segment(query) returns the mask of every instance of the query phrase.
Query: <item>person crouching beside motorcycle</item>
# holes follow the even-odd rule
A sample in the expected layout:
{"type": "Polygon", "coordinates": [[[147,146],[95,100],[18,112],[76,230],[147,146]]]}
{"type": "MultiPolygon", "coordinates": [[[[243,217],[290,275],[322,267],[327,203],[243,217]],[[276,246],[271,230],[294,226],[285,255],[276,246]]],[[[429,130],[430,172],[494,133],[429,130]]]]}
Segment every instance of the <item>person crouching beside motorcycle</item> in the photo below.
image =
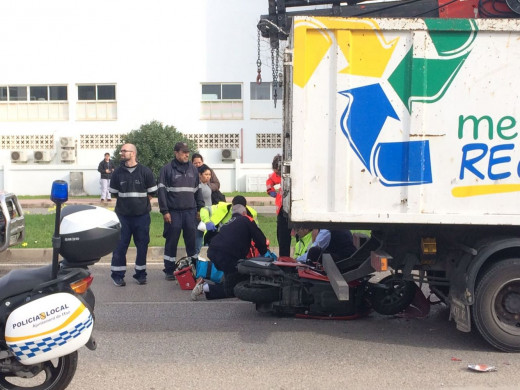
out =
{"type": "Polygon", "coordinates": [[[294,249],[294,258],[301,259],[298,261],[305,262],[306,260],[306,254],[309,249],[312,245],[318,231],[319,230],[314,230],[303,228],[296,228],[295,233],[296,243],[294,249]]]}
{"type": "Polygon", "coordinates": [[[237,268],[238,261],[246,257],[251,245],[252,240],[260,253],[265,253],[264,257],[272,256],[271,252],[268,250],[265,236],[253,219],[247,215],[246,208],[240,204],[236,204],[232,206],[232,215],[229,221],[224,224],[220,229],[219,234],[212,239],[207,252],[208,257],[216,267],[224,272],[224,283],[220,284],[210,285],[201,278],[199,278],[191,294],[191,299],[194,300],[204,292],[207,300],[235,297],[233,290],[236,284],[243,280],[247,280],[250,276],[238,273],[237,268]]]}

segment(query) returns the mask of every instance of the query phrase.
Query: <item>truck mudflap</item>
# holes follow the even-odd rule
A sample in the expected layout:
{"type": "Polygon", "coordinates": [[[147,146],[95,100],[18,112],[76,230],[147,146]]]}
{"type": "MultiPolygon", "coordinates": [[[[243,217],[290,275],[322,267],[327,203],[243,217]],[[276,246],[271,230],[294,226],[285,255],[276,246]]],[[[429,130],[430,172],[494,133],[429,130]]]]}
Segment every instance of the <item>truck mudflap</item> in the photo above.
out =
{"type": "Polygon", "coordinates": [[[456,323],[456,327],[459,331],[466,332],[470,332],[471,330],[470,307],[463,302],[456,298],[452,296],[450,299],[450,320],[453,319],[456,323]]]}

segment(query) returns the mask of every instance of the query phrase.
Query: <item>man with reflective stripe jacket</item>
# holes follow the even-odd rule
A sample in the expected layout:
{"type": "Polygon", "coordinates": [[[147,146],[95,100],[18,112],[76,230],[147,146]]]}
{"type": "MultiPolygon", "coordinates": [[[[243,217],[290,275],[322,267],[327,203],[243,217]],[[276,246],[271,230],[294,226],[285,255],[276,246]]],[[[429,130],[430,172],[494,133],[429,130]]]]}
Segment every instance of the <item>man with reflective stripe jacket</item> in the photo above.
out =
{"type": "Polygon", "coordinates": [[[197,213],[205,205],[199,186],[199,176],[197,168],[189,161],[189,149],[186,143],[178,142],[174,148],[175,157],[172,161],[161,168],[159,176],[158,193],[158,198],[160,211],[163,215],[164,223],[163,237],[165,238],[164,261],[164,267],[163,271],[167,280],[174,280],[174,273],[176,266],[177,245],[182,231],[187,255],[193,258],[193,262],[196,263],[196,245],[197,213]]]}
{"type": "Polygon", "coordinates": [[[151,206],[150,199],[157,193],[157,187],[153,172],[147,167],[137,163],[137,148],[132,144],[124,144],[121,149],[121,166],[116,169],[112,175],[109,188],[110,193],[117,198],[115,211],[121,223],[121,237],[117,247],[113,253],[111,267],[111,276],[115,285],[120,287],[126,284],[124,280],[126,269],[126,254],[132,235],[137,251],[135,266],[135,278],[138,284],[146,284],[146,258],[149,241],[150,217],[151,206]]]}

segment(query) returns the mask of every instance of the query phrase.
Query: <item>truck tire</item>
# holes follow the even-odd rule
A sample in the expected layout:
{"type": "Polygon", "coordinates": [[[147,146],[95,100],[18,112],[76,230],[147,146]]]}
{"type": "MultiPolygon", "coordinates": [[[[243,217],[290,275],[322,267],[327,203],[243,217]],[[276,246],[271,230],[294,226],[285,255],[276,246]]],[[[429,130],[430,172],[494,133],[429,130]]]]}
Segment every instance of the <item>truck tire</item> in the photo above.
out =
{"type": "Polygon", "coordinates": [[[237,284],[234,288],[234,293],[236,297],[242,300],[260,304],[270,303],[280,300],[280,290],[278,287],[266,285],[253,285],[248,281],[244,281],[237,284]]]}
{"type": "Polygon", "coordinates": [[[520,352],[520,302],[520,259],[506,259],[490,266],[478,281],[475,292],[475,301],[472,312],[473,322],[484,339],[497,349],[508,352],[520,352]]]}

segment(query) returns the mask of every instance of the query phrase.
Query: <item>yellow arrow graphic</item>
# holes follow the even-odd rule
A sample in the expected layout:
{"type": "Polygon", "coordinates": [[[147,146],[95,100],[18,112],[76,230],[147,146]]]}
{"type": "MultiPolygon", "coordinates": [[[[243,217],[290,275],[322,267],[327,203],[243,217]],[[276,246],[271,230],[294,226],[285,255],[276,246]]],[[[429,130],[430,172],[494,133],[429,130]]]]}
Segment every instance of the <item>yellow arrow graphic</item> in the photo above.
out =
{"type": "Polygon", "coordinates": [[[377,77],[381,77],[384,71],[396,45],[398,38],[387,42],[382,34],[378,25],[374,20],[366,19],[318,18],[303,18],[296,20],[294,31],[294,69],[293,80],[295,84],[301,87],[305,86],[332,45],[336,42],[349,65],[340,71],[340,73],[377,77]]]}
{"type": "Polygon", "coordinates": [[[387,43],[377,31],[355,31],[337,30],[337,37],[338,44],[346,59],[349,65],[340,71],[340,73],[346,73],[355,75],[375,77],[379,78],[382,77],[384,71],[392,55],[399,37],[387,43]]]}

